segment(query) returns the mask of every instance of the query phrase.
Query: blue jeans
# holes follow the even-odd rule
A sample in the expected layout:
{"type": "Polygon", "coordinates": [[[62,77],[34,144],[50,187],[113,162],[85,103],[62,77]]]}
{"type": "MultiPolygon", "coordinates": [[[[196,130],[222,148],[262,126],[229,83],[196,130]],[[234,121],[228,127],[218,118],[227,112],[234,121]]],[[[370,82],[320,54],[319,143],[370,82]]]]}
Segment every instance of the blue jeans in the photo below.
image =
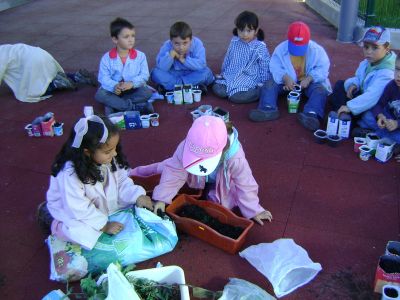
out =
{"type": "MultiPolygon", "coordinates": [[[[311,83],[306,89],[302,91],[308,99],[304,107],[303,112],[315,112],[320,118],[324,118],[324,111],[326,103],[328,92],[322,84],[318,83],[311,83]]],[[[279,96],[288,92],[283,90],[284,85],[275,83],[274,79],[271,79],[263,85],[261,89],[260,98],[258,109],[263,110],[267,110],[267,106],[277,110],[277,100],[279,96]]]]}
{"type": "Polygon", "coordinates": [[[249,89],[248,91],[244,91],[238,92],[229,97],[228,97],[227,90],[227,86],[223,84],[215,83],[212,87],[213,91],[218,97],[222,98],[229,98],[230,101],[238,104],[255,102],[259,99],[260,89],[261,88],[257,87],[253,89],[249,89]]]}
{"type": "Polygon", "coordinates": [[[395,142],[396,143],[400,144],[400,129],[397,129],[393,131],[388,131],[386,128],[382,129],[378,127],[377,122],[375,117],[370,110],[363,113],[363,114],[360,121],[357,123],[361,126],[360,127],[374,130],[377,135],[381,138],[387,138],[395,142]]]}
{"type": "Polygon", "coordinates": [[[158,68],[154,68],[151,73],[151,77],[152,81],[163,86],[167,90],[173,90],[176,84],[187,84],[198,85],[202,84],[207,85],[211,84],[215,80],[212,71],[207,67],[200,70],[183,70],[179,71],[171,69],[172,70],[165,71],[158,68]]]}
{"type": "Polygon", "coordinates": [[[126,111],[133,110],[134,105],[137,103],[142,103],[146,102],[152,95],[152,90],[146,86],[144,86],[129,91],[119,96],[100,87],[95,95],[95,100],[114,110],[119,111],[126,111]]]}

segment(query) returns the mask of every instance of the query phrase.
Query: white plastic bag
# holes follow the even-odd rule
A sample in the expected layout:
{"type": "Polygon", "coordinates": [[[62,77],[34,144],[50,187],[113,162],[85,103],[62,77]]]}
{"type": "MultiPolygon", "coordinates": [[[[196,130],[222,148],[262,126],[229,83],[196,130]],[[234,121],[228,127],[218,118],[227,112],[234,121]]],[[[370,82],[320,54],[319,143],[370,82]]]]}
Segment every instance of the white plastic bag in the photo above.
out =
{"type": "Polygon", "coordinates": [[[217,300],[275,300],[276,298],[272,296],[262,289],[256,285],[244,280],[236,278],[230,278],[229,282],[224,288],[222,296],[217,300]]]}
{"type": "Polygon", "coordinates": [[[321,264],[312,262],[305,250],[294,242],[293,239],[279,239],[271,243],[263,243],[251,246],[239,253],[240,256],[248,260],[250,264],[254,266],[257,270],[267,277],[273,286],[275,294],[278,298],[288,294],[311,281],[322,269],[321,264]]]}
{"type": "Polygon", "coordinates": [[[106,300],[118,300],[125,299],[140,300],[140,298],[135,291],[133,287],[124,276],[112,262],[107,268],[108,282],[108,295],[106,300]]]}

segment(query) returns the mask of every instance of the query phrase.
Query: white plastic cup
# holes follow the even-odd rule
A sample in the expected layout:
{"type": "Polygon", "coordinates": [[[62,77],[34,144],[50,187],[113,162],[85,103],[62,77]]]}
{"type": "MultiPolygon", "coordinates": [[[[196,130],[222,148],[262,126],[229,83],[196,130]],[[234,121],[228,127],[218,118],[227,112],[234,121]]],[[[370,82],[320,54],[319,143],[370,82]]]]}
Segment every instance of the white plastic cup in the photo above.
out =
{"type": "Polygon", "coordinates": [[[202,91],[200,90],[194,90],[192,91],[193,95],[193,98],[194,102],[199,102],[201,101],[201,97],[202,91]]]}
{"type": "Polygon", "coordinates": [[[165,96],[167,100],[167,103],[172,104],[174,103],[174,92],[167,92],[166,91],[165,96]]]}
{"type": "Polygon", "coordinates": [[[199,110],[195,110],[191,112],[193,118],[193,122],[195,120],[202,115],[200,111],[199,110]]]}
{"type": "Polygon", "coordinates": [[[391,284],[387,284],[383,286],[382,291],[382,300],[396,300],[400,299],[400,290],[399,286],[391,284]]]}
{"type": "Polygon", "coordinates": [[[34,135],[33,131],[32,124],[27,124],[24,129],[26,130],[29,137],[33,137],[34,135]]]}
{"type": "Polygon", "coordinates": [[[84,114],[86,117],[94,115],[94,111],[93,106],[84,106],[84,114]]]}
{"type": "Polygon", "coordinates": [[[57,123],[54,123],[53,127],[54,135],[57,136],[62,136],[63,134],[63,127],[64,123],[60,123],[56,122],[57,123]]]}
{"type": "Polygon", "coordinates": [[[359,147],[360,152],[359,157],[361,160],[365,161],[369,160],[369,159],[371,156],[371,151],[372,149],[366,145],[363,145],[359,147]]]}
{"type": "Polygon", "coordinates": [[[150,115],[149,114],[151,126],[155,127],[159,126],[159,115],[158,113],[154,113],[150,115]]]}
{"type": "Polygon", "coordinates": [[[149,128],[150,126],[150,116],[148,115],[142,115],[140,118],[142,126],[142,128],[149,128]]]}

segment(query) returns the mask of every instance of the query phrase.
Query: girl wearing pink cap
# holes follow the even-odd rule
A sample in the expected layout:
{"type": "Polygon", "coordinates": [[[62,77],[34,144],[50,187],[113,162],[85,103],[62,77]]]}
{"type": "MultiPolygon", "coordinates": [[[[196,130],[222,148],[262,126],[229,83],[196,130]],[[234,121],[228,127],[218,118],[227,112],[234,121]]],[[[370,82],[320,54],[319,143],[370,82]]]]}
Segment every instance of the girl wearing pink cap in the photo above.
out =
{"type": "Polygon", "coordinates": [[[166,204],[170,204],[182,186],[186,183],[191,187],[208,191],[206,198],[230,209],[237,206],[245,218],[251,218],[262,226],[264,220],[272,221],[272,214],[259,205],[258,186],[253,176],[242,147],[238,139],[238,132],[229,122],[227,126],[221,118],[212,116],[203,116],[195,120],[187,135],[186,139],[179,144],[173,156],[161,162],[146,166],[142,166],[131,170],[130,175],[145,176],[162,173],[160,182],[153,192],[153,198],[156,202],[154,209],[155,213],[160,209],[164,212],[166,204]]]}

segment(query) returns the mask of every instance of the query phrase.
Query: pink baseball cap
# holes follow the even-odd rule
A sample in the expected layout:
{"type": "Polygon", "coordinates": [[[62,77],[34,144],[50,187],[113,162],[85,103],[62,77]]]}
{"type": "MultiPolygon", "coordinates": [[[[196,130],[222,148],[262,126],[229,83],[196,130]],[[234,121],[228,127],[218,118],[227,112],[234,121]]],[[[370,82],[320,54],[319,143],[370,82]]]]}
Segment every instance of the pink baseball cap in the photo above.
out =
{"type": "Polygon", "coordinates": [[[217,168],[224,148],[227,142],[227,131],[225,123],[221,118],[213,116],[201,116],[194,121],[191,128],[190,128],[185,141],[182,160],[184,169],[192,174],[200,176],[206,176],[212,173],[217,168]]]}
{"type": "Polygon", "coordinates": [[[308,46],[310,39],[310,30],[307,24],[301,21],[297,21],[289,25],[287,36],[288,38],[288,50],[291,56],[303,56],[307,53],[308,46]]]}

